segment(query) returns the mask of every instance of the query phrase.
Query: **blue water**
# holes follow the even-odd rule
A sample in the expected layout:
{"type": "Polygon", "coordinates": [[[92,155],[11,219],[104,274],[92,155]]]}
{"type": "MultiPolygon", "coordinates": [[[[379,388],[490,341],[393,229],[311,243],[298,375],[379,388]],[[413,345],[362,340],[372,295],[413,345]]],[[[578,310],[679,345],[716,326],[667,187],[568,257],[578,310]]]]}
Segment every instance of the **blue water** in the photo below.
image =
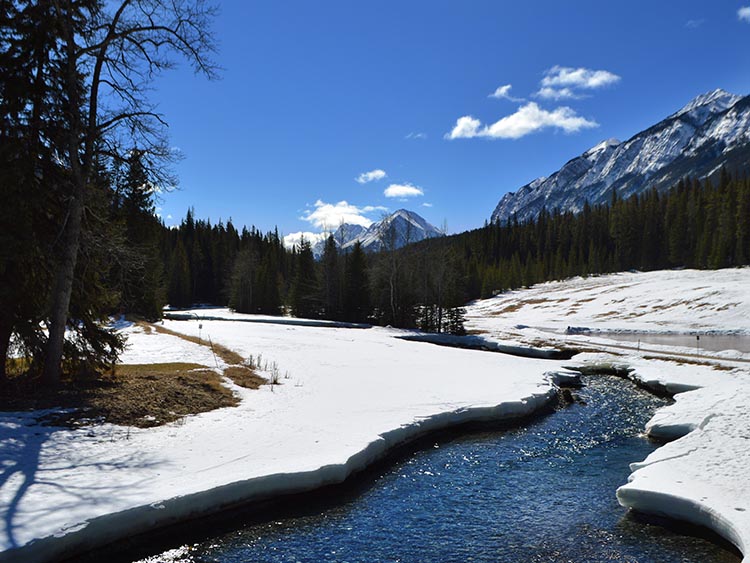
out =
{"type": "Polygon", "coordinates": [[[632,518],[615,500],[615,489],[627,481],[629,463],[643,459],[657,446],[639,435],[652,412],[665,402],[614,377],[591,376],[580,394],[588,404],[568,406],[519,429],[476,433],[432,443],[366,478],[355,493],[319,506],[300,506],[289,514],[264,522],[234,523],[233,528],[201,542],[184,544],[180,555],[166,553],[148,558],[148,562],[252,562],[256,563],[435,562],[601,562],[608,561],[654,563],[687,562],[740,562],[740,558],[725,546],[632,518]]]}

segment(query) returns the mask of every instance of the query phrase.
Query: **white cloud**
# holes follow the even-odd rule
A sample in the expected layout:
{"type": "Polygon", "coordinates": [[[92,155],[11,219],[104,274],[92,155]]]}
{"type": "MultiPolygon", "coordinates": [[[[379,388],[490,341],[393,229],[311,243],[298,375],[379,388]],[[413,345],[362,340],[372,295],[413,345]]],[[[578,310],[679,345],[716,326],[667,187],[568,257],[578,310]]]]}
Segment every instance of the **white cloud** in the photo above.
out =
{"type": "Polygon", "coordinates": [[[300,231],[301,232],[291,233],[283,237],[283,243],[286,248],[290,249],[295,246],[299,246],[301,242],[302,238],[314,245],[319,241],[324,239],[327,235],[324,233],[320,233],[300,231]]]}
{"type": "Polygon", "coordinates": [[[465,138],[470,138],[479,136],[479,128],[482,126],[481,121],[471,116],[464,116],[459,118],[451,132],[446,135],[446,138],[450,139],[465,138]]]}
{"type": "Polygon", "coordinates": [[[547,87],[562,88],[566,87],[580,89],[596,89],[619,82],[621,78],[615,74],[605,70],[594,70],[581,67],[577,68],[567,67],[557,65],[546,71],[541,83],[541,87],[547,87]]]}
{"type": "Polygon", "coordinates": [[[423,140],[427,138],[427,134],[423,132],[411,132],[405,136],[405,139],[410,140],[423,140]]]}
{"type": "Polygon", "coordinates": [[[446,135],[446,139],[470,138],[477,137],[495,139],[517,139],[540,130],[551,128],[560,129],[567,133],[574,133],[583,129],[597,127],[597,123],[580,116],[571,108],[563,106],[551,111],[540,108],[535,102],[529,102],[521,107],[514,113],[505,117],[490,125],[482,126],[481,122],[471,116],[465,116],[458,119],[456,125],[451,132],[446,135]]]}
{"type": "Polygon", "coordinates": [[[743,6],[738,9],[737,14],[739,20],[744,21],[750,23],[750,6],[743,6]]]}
{"type": "Polygon", "coordinates": [[[404,184],[392,184],[384,190],[384,196],[388,198],[405,198],[425,195],[422,189],[409,183],[404,184]]]}
{"type": "Polygon", "coordinates": [[[423,208],[424,207],[429,208],[433,207],[433,205],[434,204],[425,202],[421,204],[423,208]]]}
{"type": "Polygon", "coordinates": [[[361,184],[367,183],[385,178],[387,175],[385,171],[381,169],[375,169],[370,171],[361,173],[358,177],[355,178],[355,181],[361,184]]]}
{"type": "Polygon", "coordinates": [[[691,19],[686,22],[685,27],[689,29],[696,29],[700,27],[705,23],[705,19],[691,19]]]}
{"type": "Polygon", "coordinates": [[[545,87],[541,87],[540,90],[535,93],[534,96],[545,99],[559,100],[566,99],[581,99],[583,96],[574,92],[571,88],[566,87],[562,88],[555,88],[547,86],[545,87]]]}
{"type": "Polygon", "coordinates": [[[368,206],[360,207],[350,204],[346,201],[340,201],[334,204],[324,202],[318,199],[314,204],[314,209],[308,211],[300,219],[309,222],[317,228],[327,230],[335,230],[342,223],[346,223],[360,225],[364,227],[369,227],[373,221],[364,215],[375,212],[387,211],[387,208],[379,206],[368,206]]]}
{"type": "Polygon", "coordinates": [[[498,99],[505,99],[514,102],[519,102],[526,101],[522,98],[519,98],[511,96],[510,93],[512,86],[511,84],[507,84],[498,87],[493,93],[487,97],[498,99]]]}

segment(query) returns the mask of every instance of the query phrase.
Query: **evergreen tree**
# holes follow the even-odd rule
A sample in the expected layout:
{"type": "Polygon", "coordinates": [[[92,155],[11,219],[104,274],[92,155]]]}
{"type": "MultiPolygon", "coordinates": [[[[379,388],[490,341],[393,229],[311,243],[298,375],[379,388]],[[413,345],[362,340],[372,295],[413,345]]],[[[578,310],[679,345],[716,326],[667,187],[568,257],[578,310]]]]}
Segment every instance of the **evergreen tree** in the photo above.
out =
{"type": "Polygon", "coordinates": [[[368,321],[370,313],[369,281],[368,277],[366,257],[360,242],[358,240],[346,258],[344,320],[351,322],[364,323],[368,321]]]}
{"type": "Polygon", "coordinates": [[[292,313],[298,317],[313,318],[317,317],[320,309],[319,294],[319,289],[314,258],[310,242],[303,238],[300,243],[298,252],[294,278],[290,290],[290,302],[292,313]]]}
{"type": "Polygon", "coordinates": [[[321,266],[322,313],[325,318],[335,320],[341,319],[342,314],[343,301],[342,288],[342,272],[340,267],[337,246],[333,236],[329,235],[325,242],[324,249],[321,261],[321,266]]]}

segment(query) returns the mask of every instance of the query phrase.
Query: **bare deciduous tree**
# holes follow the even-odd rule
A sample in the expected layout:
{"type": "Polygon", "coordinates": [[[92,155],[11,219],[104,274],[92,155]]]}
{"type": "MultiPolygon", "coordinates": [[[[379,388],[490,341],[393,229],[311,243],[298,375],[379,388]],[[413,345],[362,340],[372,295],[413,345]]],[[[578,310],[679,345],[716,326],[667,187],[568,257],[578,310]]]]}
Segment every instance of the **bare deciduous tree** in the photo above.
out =
{"type": "Polygon", "coordinates": [[[168,186],[174,182],[164,165],[173,155],[166,141],[164,119],[149,102],[146,95],[153,80],[160,72],[172,68],[178,58],[186,58],[196,71],[212,78],[218,70],[209,57],[216,47],[209,27],[216,9],[202,0],[122,0],[113,4],[98,1],[48,0],[60,33],[61,98],[64,109],[64,135],[56,149],[59,159],[69,171],[69,180],[65,188],[66,206],[50,307],[48,340],[44,371],[44,381],[54,385],[59,379],[72,290],[81,241],[82,224],[97,168],[106,160],[123,162],[133,148],[143,151],[143,163],[155,185],[168,186]]]}

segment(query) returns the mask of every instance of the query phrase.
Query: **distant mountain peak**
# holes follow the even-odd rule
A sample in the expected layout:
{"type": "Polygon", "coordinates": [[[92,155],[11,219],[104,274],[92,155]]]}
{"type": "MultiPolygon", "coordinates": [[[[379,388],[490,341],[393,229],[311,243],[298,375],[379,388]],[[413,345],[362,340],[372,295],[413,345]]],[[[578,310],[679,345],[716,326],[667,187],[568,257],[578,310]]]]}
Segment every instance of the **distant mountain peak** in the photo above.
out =
{"type": "MultiPolygon", "coordinates": [[[[408,244],[420,241],[426,238],[432,238],[445,235],[444,233],[432,225],[417,213],[406,209],[400,209],[365,228],[358,225],[342,224],[332,235],[337,246],[344,250],[352,249],[358,241],[366,251],[378,251],[384,243],[391,243],[398,248],[408,244]]],[[[313,250],[317,257],[322,255],[325,243],[324,239],[315,245],[313,250]]]]}
{"type": "Polygon", "coordinates": [[[667,118],[673,118],[688,114],[700,108],[706,108],[712,113],[716,113],[727,109],[733,105],[743,97],[729,92],[719,88],[709,92],[705,93],[695,97],[682,108],[667,118]]]}
{"type": "Polygon", "coordinates": [[[518,189],[503,196],[492,214],[492,222],[505,222],[516,216],[520,222],[536,217],[542,209],[579,212],[587,201],[592,205],[607,203],[614,188],[623,199],[651,188],[667,189],[686,176],[702,178],[715,174],[723,165],[732,170],[742,170],[750,167],[750,96],[744,97],[718,89],[696,97],[675,113],[623,142],[613,139],[603,141],[565,164],[556,172],[547,177],[541,177],[518,189]]]}
{"type": "Polygon", "coordinates": [[[602,141],[590,149],[584,152],[582,156],[587,157],[595,156],[597,157],[604,151],[613,147],[615,147],[621,144],[621,141],[615,138],[610,138],[602,141]]]}

